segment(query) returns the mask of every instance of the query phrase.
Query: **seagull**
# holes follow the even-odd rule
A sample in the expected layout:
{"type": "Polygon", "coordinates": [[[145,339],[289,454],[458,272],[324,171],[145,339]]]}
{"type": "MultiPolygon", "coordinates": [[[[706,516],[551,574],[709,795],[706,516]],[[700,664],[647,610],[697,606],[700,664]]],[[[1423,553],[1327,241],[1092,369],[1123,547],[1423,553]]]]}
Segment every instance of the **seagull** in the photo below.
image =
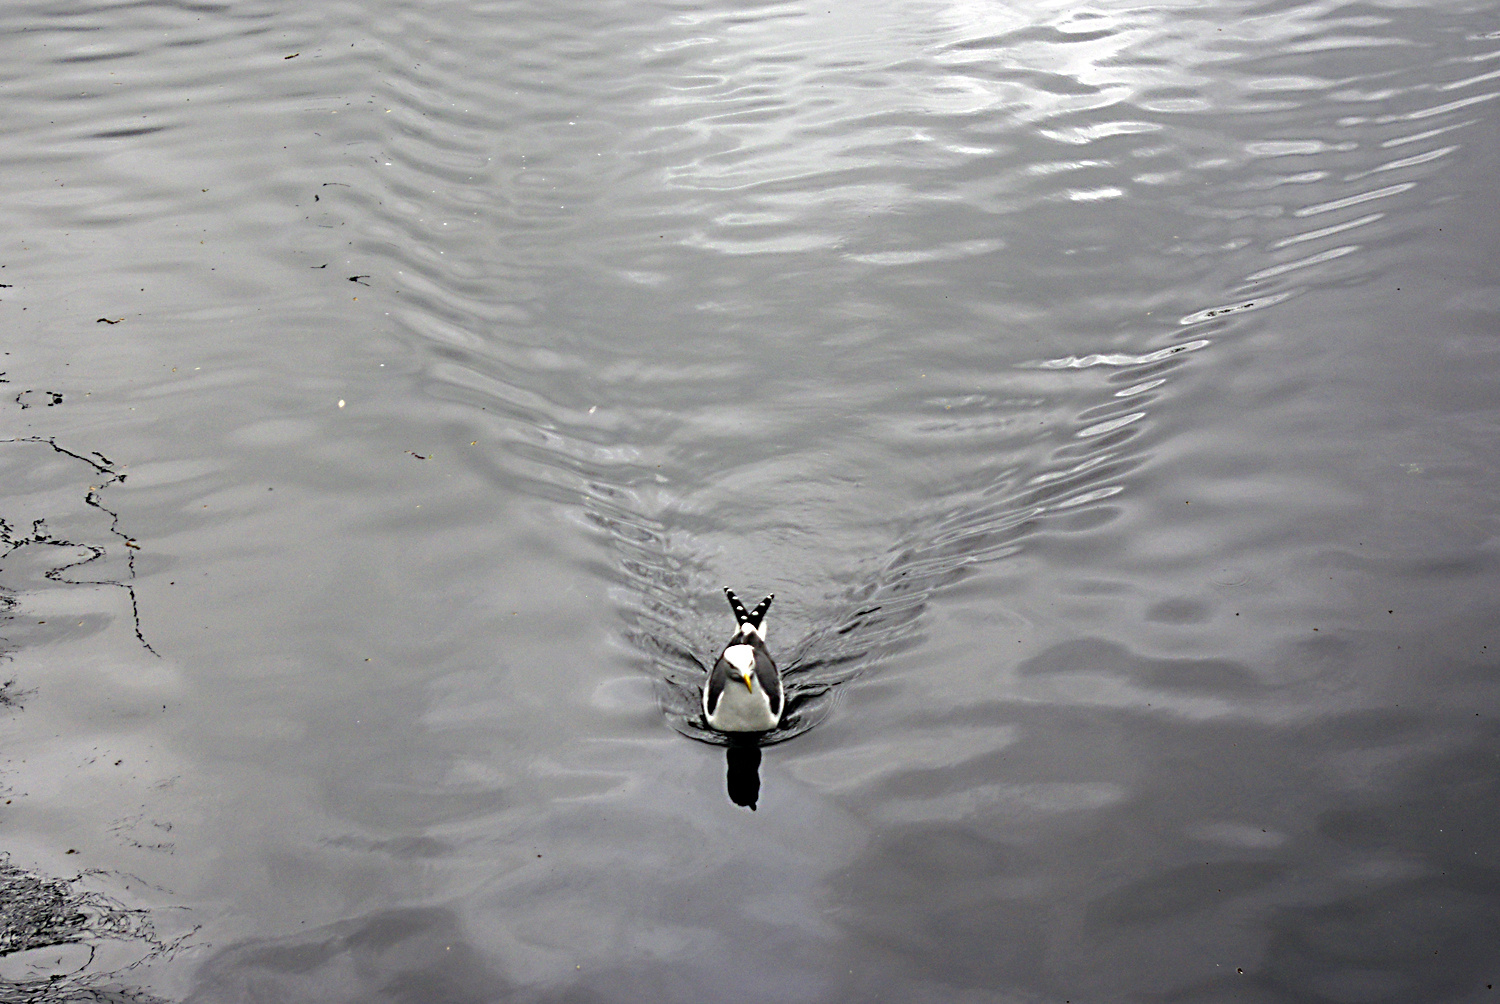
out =
{"type": "Polygon", "coordinates": [[[737,629],[710,671],[703,690],[703,709],[708,725],[717,731],[731,733],[766,732],[778,726],[784,709],[784,696],[779,672],[766,648],[764,619],[775,594],[768,595],[749,613],[731,589],[726,587],[724,591],[738,621],[737,629]]]}

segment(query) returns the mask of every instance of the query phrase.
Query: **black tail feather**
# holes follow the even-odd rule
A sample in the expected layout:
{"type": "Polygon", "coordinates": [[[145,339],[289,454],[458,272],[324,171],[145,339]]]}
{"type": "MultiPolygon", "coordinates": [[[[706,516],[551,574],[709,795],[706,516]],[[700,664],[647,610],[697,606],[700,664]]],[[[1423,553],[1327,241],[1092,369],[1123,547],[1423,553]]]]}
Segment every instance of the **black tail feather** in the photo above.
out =
{"type": "Polygon", "coordinates": [[[774,594],[770,594],[765,597],[749,615],[749,620],[757,630],[762,627],[764,619],[774,598],[774,594]]]}
{"type": "Polygon", "coordinates": [[[727,598],[737,619],[737,623],[742,624],[749,620],[749,615],[741,602],[735,594],[729,587],[725,587],[724,591],[727,598]]]}
{"type": "Polygon", "coordinates": [[[724,591],[736,617],[738,623],[742,625],[748,623],[757,629],[761,628],[764,619],[774,597],[774,593],[766,596],[756,607],[753,611],[747,612],[743,604],[730,588],[725,587],[724,591]]]}

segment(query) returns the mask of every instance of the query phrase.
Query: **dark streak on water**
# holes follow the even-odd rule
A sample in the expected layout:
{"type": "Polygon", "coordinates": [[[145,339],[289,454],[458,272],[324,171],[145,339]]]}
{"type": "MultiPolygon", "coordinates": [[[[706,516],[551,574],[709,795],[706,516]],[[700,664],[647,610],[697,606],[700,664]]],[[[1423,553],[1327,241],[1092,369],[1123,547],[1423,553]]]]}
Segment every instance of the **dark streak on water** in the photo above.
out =
{"type": "Polygon", "coordinates": [[[1199,1002],[1489,1001],[1500,978],[1500,634],[1500,284],[1496,272],[1500,9],[1493,2],[889,3],[73,4],[25,0],[0,32],[6,198],[0,200],[0,655],[1,997],[7,1000],[1199,1002]],[[720,587],[778,595],[769,630],[794,703],[781,730],[722,752],[698,713],[702,672],[731,628],[720,587]]]}

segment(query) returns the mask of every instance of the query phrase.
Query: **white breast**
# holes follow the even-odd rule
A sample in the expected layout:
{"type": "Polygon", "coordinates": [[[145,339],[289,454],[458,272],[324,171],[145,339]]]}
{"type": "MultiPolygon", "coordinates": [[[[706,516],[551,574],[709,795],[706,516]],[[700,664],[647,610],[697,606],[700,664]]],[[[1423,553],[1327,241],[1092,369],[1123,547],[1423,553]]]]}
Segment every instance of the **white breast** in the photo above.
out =
{"type": "Polygon", "coordinates": [[[708,716],[709,724],[715,729],[726,732],[756,732],[770,730],[776,726],[777,718],[772,714],[769,697],[756,683],[751,691],[747,691],[740,680],[733,680],[721,695],[713,714],[708,716]]]}

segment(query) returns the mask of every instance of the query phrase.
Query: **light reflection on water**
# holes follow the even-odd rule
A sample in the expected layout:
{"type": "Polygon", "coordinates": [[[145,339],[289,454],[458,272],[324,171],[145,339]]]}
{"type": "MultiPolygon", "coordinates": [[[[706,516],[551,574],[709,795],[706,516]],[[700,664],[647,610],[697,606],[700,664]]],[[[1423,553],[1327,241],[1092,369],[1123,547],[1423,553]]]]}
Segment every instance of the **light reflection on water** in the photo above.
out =
{"type": "Polygon", "coordinates": [[[77,922],[23,925],[9,906],[0,979],[20,999],[103,999],[120,986],[172,1000],[1468,1000],[1494,981],[1496,475],[1493,343],[1494,4],[1326,3],[785,5],[21,5],[6,40],[4,344],[0,586],[9,885],[16,903],[94,904],[77,922]],[[698,681],[731,626],[720,588],[777,593],[770,640],[798,703],[766,751],[716,749],[698,717],[698,681]]]}

